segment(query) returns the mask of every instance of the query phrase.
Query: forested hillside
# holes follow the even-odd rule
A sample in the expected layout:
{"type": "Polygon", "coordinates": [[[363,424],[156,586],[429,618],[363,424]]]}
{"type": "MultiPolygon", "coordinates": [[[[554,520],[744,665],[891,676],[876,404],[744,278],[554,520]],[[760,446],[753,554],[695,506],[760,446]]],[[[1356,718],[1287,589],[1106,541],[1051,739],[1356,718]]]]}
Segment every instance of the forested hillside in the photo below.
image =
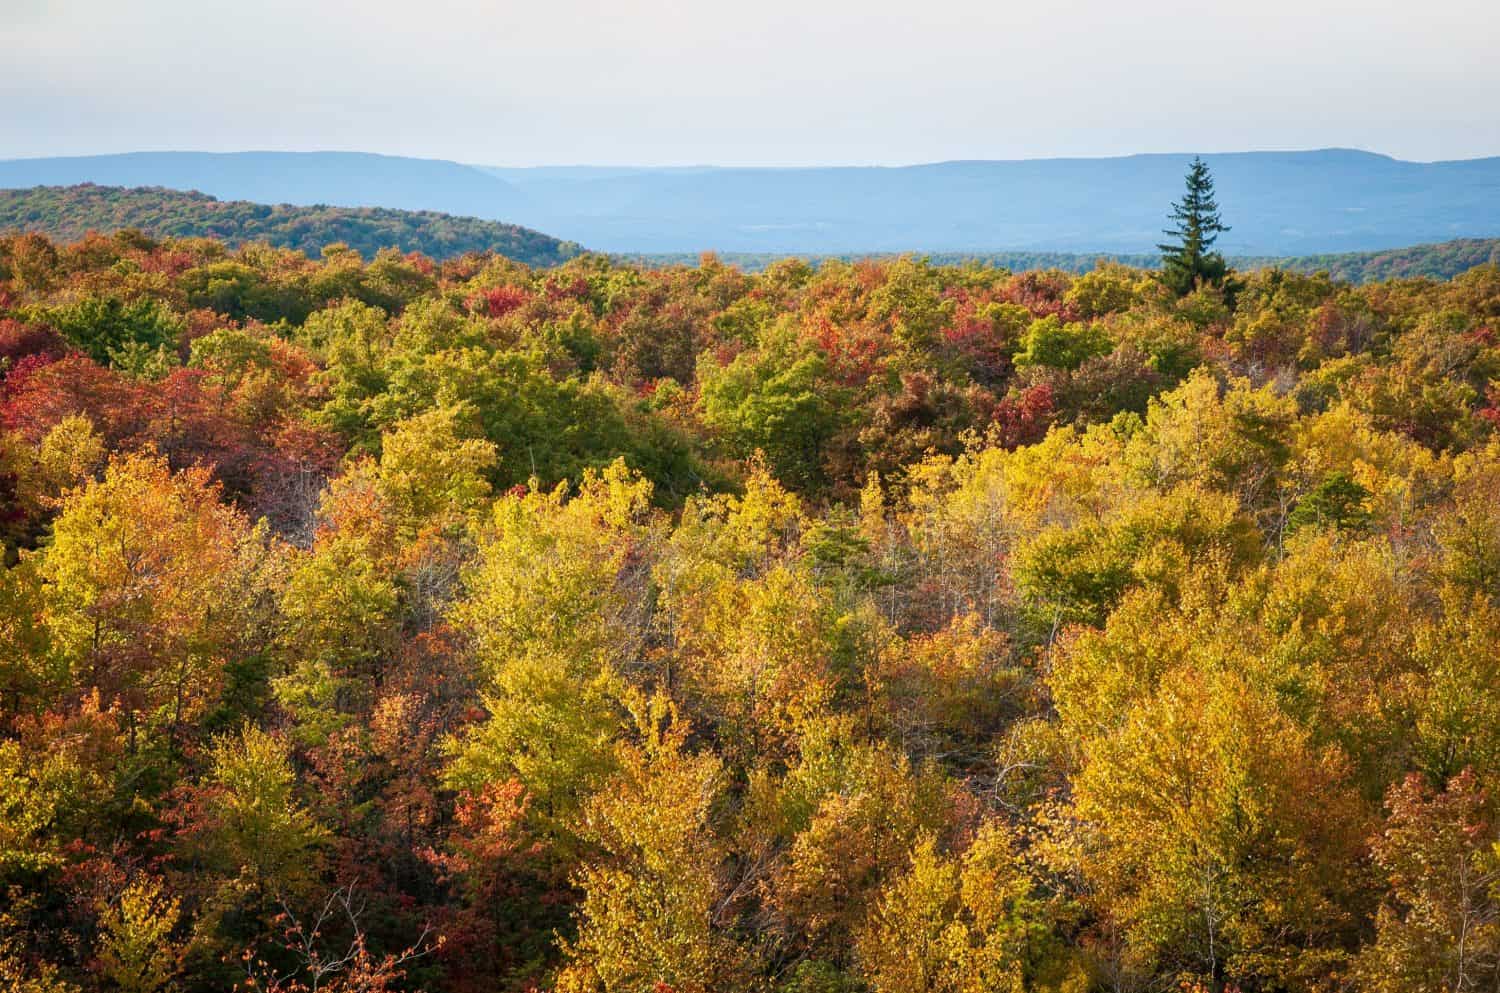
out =
{"type": "Polygon", "coordinates": [[[128,235],[57,244],[33,234],[0,241],[0,988],[30,993],[415,990],[595,993],[928,993],[1138,991],[1443,993],[1500,984],[1500,268],[1361,286],[1269,269],[1177,296],[1151,273],[1110,264],[1086,275],[884,262],[642,268],[584,256],[543,271],[500,258],[302,253],[128,235]]]}
{"type": "Polygon", "coordinates": [[[517,222],[516,210],[529,199],[501,178],[453,161],[351,152],[292,152],[258,151],[219,153],[166,151],[104,155],[0,160],[0,188],[93,184],[121,187],[160,187],[200,191],[223,199],[308,206],[324,204],[439,212],[517,222]]]}
{"type": "Polygon", "coordinates": [[[0,190],[0,232],[33,231],[70,242],[90,233],[134,229],[154,238],[213,238],[234,246],[255,241],[299,250],[315,257],[325,244],[343,243],[370,257],[388,246],[441,259],[487,250],[531,265],[550,266],[579,253],[577,246],[516,225],[434,212],[358,207],[268,205],[243,201],[221,201],[201,193],[145,187],[131,189],[87,185],[0,190]]]}
{"type": "Polygon", "coordinates": [[[1361,283],[1412,277],[1450,278],[1478,265],[1500,264],[1500,239],[1461,239],[1439,244],[1421,245],[1379,252],[1313,256],[1277,261],[1281,266],[1302,272],[1327,271],[1336,279],[1361,283]]]}

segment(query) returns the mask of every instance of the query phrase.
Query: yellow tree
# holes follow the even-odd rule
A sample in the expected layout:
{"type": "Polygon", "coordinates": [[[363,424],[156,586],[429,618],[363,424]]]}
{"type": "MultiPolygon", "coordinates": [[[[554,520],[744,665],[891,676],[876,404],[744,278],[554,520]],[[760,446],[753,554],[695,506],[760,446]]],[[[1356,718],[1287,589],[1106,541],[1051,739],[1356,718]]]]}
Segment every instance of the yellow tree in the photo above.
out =
{"type": "Polygon", "coordinates": [[[1272,496],[1291,452],[1292,428],[1297,414],[1294,400],[1278,396],[1271,386],[1255,389],[1242,379],[1222,386],[1207,369],[1200,369],[1179,387],[1150,402],[1144,429],[1133,438],[1127,452],[1127,464],[1147,482],[1163,491],[1181,483],[1196,483],[1235,496],[1246,509],[1255,510],[1272,496]]]}
{"type": "Polygon", "coordinates": [[[822,712],[832,701],[838,683],[829,661],[836,648],[832,605],[804,571],[778,566],[756,580],[720,582],[705,594],[701,630],[678,629],[679,661],[684,694],[703,703],[703,712],[712,716],[726,738],[726,748],[745,755],[782,752],[799,725],[822,712]]]}
{"type": "Polygon", "coordinates": [[[181,964],[182,945],[172,937],[181,915],[180,900],[166,892],[160,880],[142,876],[129,884],[114,901],[105,906],[100,917],[101,936],[99,958],[102,975],[124,993],[157,993],[169,987],[181,964]]]}
{"type": "Polygon", "coordinates": [[[1135,706],[1119,729],[1084,744],[1082,767],[1073,782],[1083,873],[1095,891],[1098,912],[1118,922],[1134,952],[1165,969],[1221,987],[1231,981],[1276,983],[1308,990],[1327,977],[1347,951],[1358,892],[1355,875],[1365,812],[1347,780],[1347,765],[1336,752],[1319,752],[1268,695],[1233,674],[1178,670],[1165,677],[1155,695],[1135,706]]]}
{"type": "Polygon", "coordinates": [[[67,495],[40,563],[44,622],[53,647],[79,689],[97,688],[106,700],[120,700],[133,727],[142,714],[155,727],[177,730],[212,702],[225,660],[241,649],[256,606],[257,579],[265,554],[265,538],[237,511],[221,503],[206,470],[194,468],[173,474],[164,460],[148,452],[114,457],[101,480],[88,482],[67,495]]]}
{"type": "Polygon", "coordinates": [[[10,993],[79,993],[79,987],[63,978],[59,969],[28,946],[33,944],[35,934],[27,925],[27,918],[36,911],[36,897],[22,895],[17,887],[5,892],[5,900],[0,905],[0,989],[10,993]]]}
{"type": "Polygon", "coordinates": [[[377,475],[378,487],[390,509],[397,532],[408,540],[426,528],[444,529],[463,523],[490,493],[485,474],[496,466],[497,447],[477,435],[473,413],[461,407],[438,407],[400,422],[383,435],[377,475]]]}
{"type": "Polygon", "coordinates": [[[799,754],[779,779],[773,763],[754,772],[742,826],[742,847],[767,861],[769,907],[797,948],[832,961],[846,959],[854,934],[885,880],[904,869],[913,846],[923,834],[941,836],[956,829],[955,820],[963,802],[956,785],[932,762],[916,767],[897,748],[861,741],[851,717],[835,716],[803,726],[798,736],[799,754]]]}
{"type": "Polygon", "coordinates": [[[875,664],[867,667],[863,673],[876,725],[914,754],[944,755],[953,764],[976,764],[1006,722],[1023,712],[1028,682],[1022,668],[1013,661],[1010,640],[1002,633],[983,625],[977,613],[958,616],[936,634],[893,639],[884,645],[875,664]]]}
{"type": "Polygon", "coordinates": [[[714,806],[726,784],[723,766],[711,753],[691,754],[685,745],[691,729],[663,696],[633,700],[637,740],[622,742],[616,750],[617,773],[586,805],[584,820],[586,838],[599,847],[603,857],[585,862],[576,879],[584,893],[577,938],[565,945],[567,963],[558,980],[558,990],[623,993],[666,988],[681,993],[715,993],[746,988],[750,973],[748,956],[726,929],[733,913],[723,866],[726,854],[715,833],[714,806]]]}
{"type": "Polygon", "coordinates": [[[621,671],[638,659],[647,621],[647,582],[658,525],[650,506],[651,484],[617,462],[601,474],[587,473],[577,495],[570,499],[564,485],[553,491],[508,495],[496,501],[490,518],[480,529],[477,559],[463,577],[465,593],[452,607],[451,618],[472,644],[487,718],[451,744],[456,758],[449,770],[450,783],[470,791],[517,778],[534,797],[533,811],[569,834],[578,804],[612,767],[614,738],[622,716],[618,703],[621,671]]]}
{"type": "Polygon", "coordinates": [[[97,693],[84,699],[76,711],[65,714],[48,712],[39,717],[19,717],[12,727],[15,739],[0,739],[0,883],[9,878],[42,877],[78,857],[86,847],[74,843],[108,829],[107,814],[123,747],[116,713],[100,708],[97,693]]]}
{"type": "Polygon", "coordinates": [[[278,640],[286,671],[273,681],[278,702],[297,720],[297,734],[305,743],[319,745],[370,707],[383,667],[398,645],[402,591],[395,561],[400,551],[386,506],[369,480],[357,475],[343,477],[322,496],[326,526],[320,529],[311,549],[292,558],[280,592],[281,626],[278,640]]]}
{"type": "Polygon", "coordinates": [[[1442,623],[1425,623],[1417,629],[1413,654],[1423,669],[1415,706],[1415,727],[1408,727],[1420,767],[1435,782],[1444,782],[1467,769],[1483,777],[1500,775],[1500,695],[1493,690],[1500,685],[1500,606],[1480,595],[1468,597],[1450,590],[1447,596],[1442,623]]]}
{"type": "Polygon", "coordinates": [[[0,531],[0,538],[24,536],[27,529],[18,526],[41,517],[53,508],[61,494],[92,476],[104,463],[104,444],[89,418],[81,414],[69,414],[53,425],[34,448],[21,433],[0,432],[0,471],[8,478],[14,501],[5,516],[6,531],[0,531]]]}
{"type": "Polygon", "coordinates": [[[1500,489],[1500,442],[1492,442],[1486,449],[1461,455],[1454,463],[1453,505],[1442,514],[1435,526],[1436,535],[1444,553],[1444,571],[1451,582],[1500,601],[1500,502],[1495,495],[1500,489]]]}
{"type": "Polygon", "coordinates": [[[226,734],[212,742],[210,772],[193,796],[188,812],[187,853],[222,873],[231,883],[230,891],[241,888],[257,903],[273,897],[290,898],[308,881],[326,833],[296,796],[297,781],[286,743],[248,723],[236,733],[226,734]]]}
{"type": "Polygon", "coordinates": [[[58,693],[68,687],[71,678],[66,663],[60,663],[48,649],[45,625],[41,621],[40,601],[42,584],[36,568],[37,562],[33,557],[11,568],[0,568],[0,701],[4,702],[0,709],[10,718],[52,701],[58,693]]]}
{"type": "Polygon", "coordinates": [[[52,830],[65,806],[73,799],[68,788],[73,770],[56,756],[41,757],[29,755],[16,741],[0,741],[0,879],[19,872],[34,872],[63,864],[62,841],[52,835],[52,830]]]}
{"type": "Polygon", "coordinates": [[[941,854],[931,836],[922,838],[913,849],[909,868],[886,885],[854,942],[858,966],[875,993],[1019,993],[1041,980],[1060,976],[1060,948],[1052,933],[1052,910],[1038,892],[1024,862],[1016,855],[1012,829],[1001,821],[989,821],[980,830],[967,851],[958,857],[941,854]]]}

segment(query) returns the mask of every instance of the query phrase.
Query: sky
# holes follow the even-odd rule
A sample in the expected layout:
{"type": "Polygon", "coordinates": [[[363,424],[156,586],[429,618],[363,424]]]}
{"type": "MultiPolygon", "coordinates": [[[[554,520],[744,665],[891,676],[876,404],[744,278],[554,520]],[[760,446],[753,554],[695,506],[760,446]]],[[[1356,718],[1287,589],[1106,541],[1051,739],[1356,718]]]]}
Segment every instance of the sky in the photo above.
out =
{"type": "Polygon", "coordinates": [[[0,0],[0,158],[154,150],[358,150],[490,164],[723,165],[905,164],[940,160],[1351,147],[1423,161],[1500,155],[1500,4],[1493,0],[1133,0],[753,0],[732,5],[716,0],[175,0],[0,0]]]}

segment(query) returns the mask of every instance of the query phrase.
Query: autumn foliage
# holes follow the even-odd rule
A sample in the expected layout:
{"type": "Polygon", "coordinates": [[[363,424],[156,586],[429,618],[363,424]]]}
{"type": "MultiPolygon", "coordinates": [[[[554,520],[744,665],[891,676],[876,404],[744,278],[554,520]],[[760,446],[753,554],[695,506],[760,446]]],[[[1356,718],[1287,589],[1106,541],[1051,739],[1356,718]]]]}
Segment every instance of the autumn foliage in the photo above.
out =
{"type": "Polygon", "coordinates": [[[123,234],[60,245],[30,235],[0,241],[0,990],[46,991],[568,991],[572,993],[931,993],[1132,991],[1464,993],[1500,982],[1500,269],[1366,286],[1272,270],[1178,296],[1146,272],[1108,264],[1086,275],[886,262],[640,268],[585,256],[546,271],[479,254],[446,261],[329,246],[321,255],[123,234]]]}

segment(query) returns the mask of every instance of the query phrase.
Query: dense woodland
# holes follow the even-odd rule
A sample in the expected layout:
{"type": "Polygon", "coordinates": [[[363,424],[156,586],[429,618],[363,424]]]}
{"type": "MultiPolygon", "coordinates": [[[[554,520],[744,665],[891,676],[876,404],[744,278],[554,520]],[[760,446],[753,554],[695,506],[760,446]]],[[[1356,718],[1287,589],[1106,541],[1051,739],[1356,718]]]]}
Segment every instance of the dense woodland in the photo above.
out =
{"type": "Polygon", "coordinates": [[[1500,979],[1500,267],[1361,287],[1268,269],[1178,296],[1151,273],[1110,264],[1085,275],[915,262],[779,262],[752,276],[718,261],[649,270],[586,256],[546,270],[478,254],[446,262],[332,246],[321,254],[123,235],[59,245],[32,234],[0,242],[0,988],[9,991],[563,991],[573,993],[976,993],[983,991],[1485,991],[1500,979]]]}
{"type": "Polygon", "coordinates": [[[207,194],[154,187],[126,188],[85,184],[0,190],[0,232],[41,232],[55,239],[74,241],[92,233],[134,229],[154,238],[211,237],[233,247],[256,241],[317,256],[323,246],[339,242],[371,256],[387,246],[443,259],[476,252],[494,252],[531,265],[550,266],[579,253],[579,246],[516,225],[436,212],[363,207],[269,205],[239,200],[220,200],[207,194]]]}

